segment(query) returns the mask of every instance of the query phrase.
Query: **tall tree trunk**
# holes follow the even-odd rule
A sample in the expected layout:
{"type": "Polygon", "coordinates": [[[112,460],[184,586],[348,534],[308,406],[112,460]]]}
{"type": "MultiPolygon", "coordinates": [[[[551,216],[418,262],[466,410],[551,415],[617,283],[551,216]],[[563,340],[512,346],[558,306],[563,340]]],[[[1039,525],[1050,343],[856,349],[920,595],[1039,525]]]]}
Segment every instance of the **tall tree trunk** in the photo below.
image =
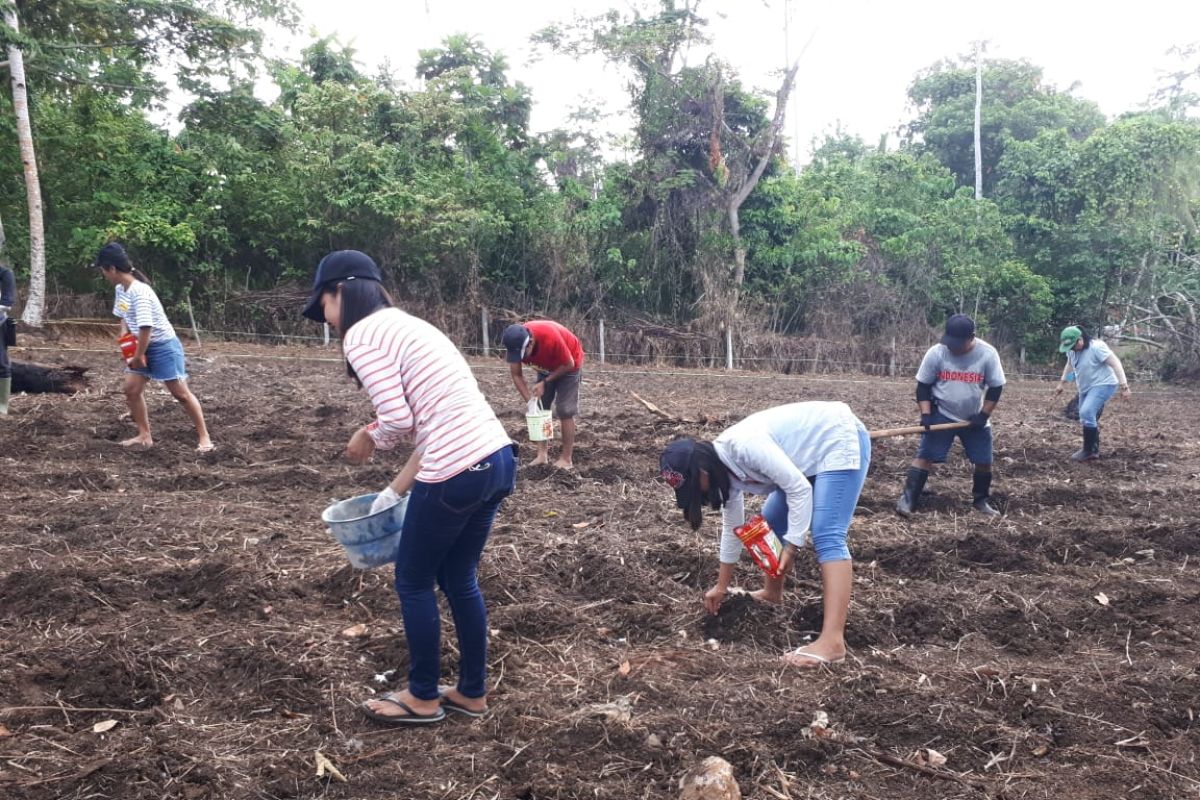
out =
{"type": "MultiPolygon", "coordinates": [[[[26,81],[22,51],[16,45],[10,45],[7,49],[18,140],[24,171],[29,218],[29,251],[30,283],[21,320],[28,325],[41,326],[45,300],[46,275],[45,270],[45,250],[42,201],[29,112],[26,81]]],[[[19,31],[19,21],[14,6],[3,11],[6,24],[15,31],[19,31]]]]}
{"type": "Polygon", "coordinates": [[[731,196],[728,205],[728,214],[734,246],[735,270],[731,296],[730,317],[735,315],[745,277],[746,248],[740,236],[740,226],[739,211],[741,206],[756,187],[773,154],[783,126],[787,104],[799,66],[797,61],[786,72],[783,83],[776,96],[776,106],[774,116],[768,129],[761,134],[755,148],[760,155],[757,163],[743,184],[731,196]]]}
{"type": "Polygon", "coordinates": [[[982,79],[982,42],[976,41],[976,90],[974,114],[974,156],[975,178],[975,197],[977,201],[982,199],[983,193],[981,138],[982,79]]]}

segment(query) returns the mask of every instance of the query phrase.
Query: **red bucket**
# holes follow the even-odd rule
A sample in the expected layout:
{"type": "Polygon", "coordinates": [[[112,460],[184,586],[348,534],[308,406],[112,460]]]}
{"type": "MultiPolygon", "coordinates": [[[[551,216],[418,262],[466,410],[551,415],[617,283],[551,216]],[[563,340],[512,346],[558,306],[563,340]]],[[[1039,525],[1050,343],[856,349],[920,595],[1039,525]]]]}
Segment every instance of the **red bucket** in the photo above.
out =
{"type": "Polygon", "coordinates": [[[118,339],[118,342],[122,356],[128,361],[136,354],[138,342],[138,338],[130,333],[128,333],[118,339]]]}

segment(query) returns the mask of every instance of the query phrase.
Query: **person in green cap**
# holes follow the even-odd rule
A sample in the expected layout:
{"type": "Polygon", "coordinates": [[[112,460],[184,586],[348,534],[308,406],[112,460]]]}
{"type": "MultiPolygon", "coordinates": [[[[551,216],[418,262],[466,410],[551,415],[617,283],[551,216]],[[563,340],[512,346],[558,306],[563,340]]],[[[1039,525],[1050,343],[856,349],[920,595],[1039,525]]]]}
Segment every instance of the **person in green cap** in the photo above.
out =
{"type": "Polygon", "coordinates": [[[1074,462],[1094,461],[1100,457],[1100,435],[1098,422],[1105,405],[1119,389],[1125,398],[1131,397],[1131,393],[1122,363],[1103,340],[1091,338],[1080,326],[1070,326],[1063,329],[1060,335],[1060,351],[1068,356],[1060,382],[1056,388],[1056,395],[1063,392],[1070,373],[1074,372],[1078,395],[1079,418],[1082,426],[1083,446],[1070,457],[1074,462]]]}

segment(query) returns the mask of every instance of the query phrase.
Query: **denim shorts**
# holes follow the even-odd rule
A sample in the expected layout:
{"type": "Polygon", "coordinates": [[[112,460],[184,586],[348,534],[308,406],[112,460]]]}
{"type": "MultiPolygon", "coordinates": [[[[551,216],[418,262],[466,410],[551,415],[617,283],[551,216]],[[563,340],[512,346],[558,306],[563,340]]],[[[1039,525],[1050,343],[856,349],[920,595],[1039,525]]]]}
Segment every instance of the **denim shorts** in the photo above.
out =
{"type": "MultiPolygon", "coordinates": [[[[847,544],[848,530],[869,469],[871,458],[871,441],[868,432],[860,426],[858,432],[860,468],[821,472],[809,479],[813,489],[813,507],[810,527],[812,544],[818,563],[823,563],[852,559],[847,544]]],[[[782,490],[777,489],[767,498],[761,513],[772,529],[782,538],[788,531],[788,517],[787,498],[782,490]]]]}
{"type": "Polygon", "coordinates": [[[147,378],[161,381],[186,380],[187,376],[184,352],[180,340],[175,337],[167,341],[161,342],[152,342],[147,349],[146,356],[147,367],[143,369],[135,369],[127,367],[126,371],[141,375],[147,378]]]}
{"type": "MultiPolygon", "coordinates": [[[[967,428],[927,432],[922,435],[916,458],[940,464],[945,462],[956,437],[961,441],[968,460],[975,465],[991,465],[993,461],[993,437],[991,427],[985,426],[981,428],[967,428]]],[[[935,410],[931,424],[953,423],[957,421],[935,410]]]]}

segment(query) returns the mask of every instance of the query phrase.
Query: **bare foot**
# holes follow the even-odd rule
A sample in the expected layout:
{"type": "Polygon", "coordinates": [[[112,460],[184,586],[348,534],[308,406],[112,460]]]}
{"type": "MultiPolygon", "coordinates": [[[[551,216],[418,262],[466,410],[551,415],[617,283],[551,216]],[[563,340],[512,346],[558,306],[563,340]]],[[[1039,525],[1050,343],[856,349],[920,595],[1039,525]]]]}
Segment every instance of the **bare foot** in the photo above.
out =
{"type": "Polygon", "coordinates": [[[143,446],[147,448],[153,445],[152,437],[139,435],[122,441],[118,444],[123,447],[143,446]]]}
{"type": "Polygon", "coordinates": [[[441,697],[443,708],[449,708],[456,711],[462,709],[472,714],[484,714],[488,708],[486,696],[479,698],[469,698],[461,694],[455,687],[445,686],[439,686],[439,693],[441,697]]]}
{"type": "Polygon", "coordinates": [[[750,592],[751,598],[758,602],[764,602],[778,605],[782,604],[782,592],[776,593],[769,592],[766,588],[750,592]]]}
{"type": "Polygon", "coordinates": [[[788,665],[802,669],[815,669],[825,666],[830,666],[844,662],[846,654],[844,648],[839,652],[825,646],[818,646],[820,642],[816,642],[806,647],[800,648],[784,655],[781,659],[788,665]]]}
{"type": "Polygon", "coordinates": [[[569,470],[573,470],[573,463],[569,461],[565,461],[560,458],[554,462],[553,466],[560,469],[569,470]]]}
{"type": "Polygon", "coordinates": [[[215,450],[215,446],[210,439],[205,439],[198,444],[196,451],[201,453],[210,452],[215,450]]]}
{"type": "Polygon", "coordinates": [[[366,701],[363,706],[381,717],[399,717],[412,716],[395,701],[401,702],[418,715],[430,715],[437,714],[440,709],[440,700],[427,701],[416,698],[406,689],[402,691],[389,694],[395,700],[371,699],[366,701]]]}
{"type": "Polygon", "coordinates": [[[548,456],[543,455],[539,455],[531,462],[530,466],[542,465],[548,463],[548,456]]]}

